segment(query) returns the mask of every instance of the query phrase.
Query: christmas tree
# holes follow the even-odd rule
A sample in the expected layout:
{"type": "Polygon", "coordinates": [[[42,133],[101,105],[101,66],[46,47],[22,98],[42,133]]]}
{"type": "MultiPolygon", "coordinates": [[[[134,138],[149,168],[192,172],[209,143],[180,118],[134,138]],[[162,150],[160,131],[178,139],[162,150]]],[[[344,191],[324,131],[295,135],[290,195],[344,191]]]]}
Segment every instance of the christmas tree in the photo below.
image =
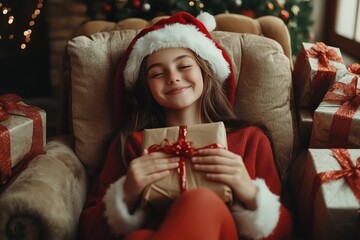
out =
{"type": "Polygon", "coordinates": [[[246,15],[253,18],[269,15],[277,16],[281,18],[287,26],[290,32],[292,49],[294,58],[297,54],[301,46],[302,42],[310,42],[312,34],[310,28],[313,22],[311,16],[313,8],[311,0],[91,0],[89,16],[95,19],[103,19],[111,21],[118,21],[127,18],[134,17],[148,19],[164,15],[170,15],[176,12],[185,11],[190,13],[195,16],[204,11],[214,14],[225,13],[237,13],[246,15]]]}

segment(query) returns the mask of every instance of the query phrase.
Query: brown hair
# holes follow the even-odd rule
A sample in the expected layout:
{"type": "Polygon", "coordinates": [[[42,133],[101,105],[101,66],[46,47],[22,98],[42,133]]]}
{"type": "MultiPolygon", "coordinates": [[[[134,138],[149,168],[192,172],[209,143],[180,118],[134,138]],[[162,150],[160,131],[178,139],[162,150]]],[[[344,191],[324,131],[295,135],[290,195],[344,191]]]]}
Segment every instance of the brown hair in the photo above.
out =
{"type": "MultiPolygon", "coordinates": [[[[126,162],[125,148],[127,139],[130,134],[135,131],[140,131],[146,128],[157,128],[165,126],[165,116],[163,108],[155,101],[148,87],[146,68],[146,57],[142,63],[140,69],[139,76],[133,88],[128,90],[126,96],[128,105],[128,109],[125,120],[123,123],[119,133],[120,135],[120,148],[122,159],[126,162]]],[[[204,86],[203,92],[200,98],[200,107],[202,122],[206,123],[223,121],[228,131],[230,131],[246,126],[245,122],[236,118],[231,105],[227,98],[224,90],[220,82],[216,77],[208,62],[193,53],[196,61],[199,65],[202,71],[204,86]]]]}

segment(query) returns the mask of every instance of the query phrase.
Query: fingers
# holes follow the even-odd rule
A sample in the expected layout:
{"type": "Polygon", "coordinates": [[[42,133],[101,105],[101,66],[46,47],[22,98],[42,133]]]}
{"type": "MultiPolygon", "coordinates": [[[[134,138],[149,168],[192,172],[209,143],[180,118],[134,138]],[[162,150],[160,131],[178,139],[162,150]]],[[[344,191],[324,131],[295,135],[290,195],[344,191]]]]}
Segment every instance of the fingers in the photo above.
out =
{"type": "Polygon", "coordinates": [[[199,151],[198,155],[192,158],[191,161],[195,164],[218,164],[231,166],[235,167],[244,165],[243,162],[242,158],[240,156],[229,151],[224,149],[205,149],[200,151],[199,151]]]}
{"type": "Polygon", "coordinates": [[[222,156],[231,158],[232,157],[239,156],[226,149],[220,148],[209,148],[207,149],[202,149],[198,151],[198,155],[201,156],[205,156],[209,155],[214,156],[222,156]]]}
{"type": "Polygon", "coordinates": [[[205,149],[201,150],[197,156],[192,158],[192,162],[195,170],[201,172],[205,173],[207,179],[223,183],[233,187],[233,185],[238,183],[243,175],[247,176],[248,174],[245,166],[242,159],[239,155],[233,153],[225,149],[205,149]]]}
{"type": "Polygon", "coordinates": [[[156,164],[148,165],[144,166],[143,170],[145,174],[151,174],[167,170],[169,170],[177,168],[179,164],[178,162],[179,162],[178,158],[166,159],[165,161],[157,160],[154,161],[158,163],[156,164]]]}
{"type": "Polygon", "coordinates": [[[129,169],[133,169],[131,170],[137,173],[137,174],[146,175],[154,173],[161,171],[173,169],[178,167],[179,158],[177,157],[174,157],[170,158],[139,158],[131,162],[130,165],[129,169]]]}
{"type": "Polygon", "coordinates": [[[147,150],[144,150],[142,156],[131,161],[130,164],[140,164],[143,166],[149,165],[160,164],[166,162],[176,162],[180,159],[176,156],[174,156],[167,154],[161,152],[147,153],[147,150]]]}
{"type": "Polygon", "coordinates": [[[202,164],[201,164],[195,164],[193,165],[195,169],[196,170],[201,172],[212,173],[219,173],[232,174],[236,174],[240,172],[238,168],[235,168],[231,166],[223,165],[202,164]]]}

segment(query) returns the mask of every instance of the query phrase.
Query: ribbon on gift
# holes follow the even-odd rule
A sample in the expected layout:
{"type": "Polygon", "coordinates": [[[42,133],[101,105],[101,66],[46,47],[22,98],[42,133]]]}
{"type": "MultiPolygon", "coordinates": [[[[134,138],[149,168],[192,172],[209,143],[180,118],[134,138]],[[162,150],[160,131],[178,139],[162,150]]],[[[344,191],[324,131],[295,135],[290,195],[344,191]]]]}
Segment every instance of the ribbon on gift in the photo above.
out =
{"type": "Polygon", "coordinates": [[[200,148],[196,148],[192,147],[192,142],[187,141],[187,126],[179,126],[179,132],[177,141],[173,143],[173,142],[168,139],[164,139],[160,144],[156,144],[152,145],[148,148],[148,153],[155,152],[162,152],[178,156],[180,157],[179,164],[177,170],[179,177],[180,189],[181,194],[186,191],[186,167],[185,158],[191,158],[197,155],[198,151],[202,149],[217,148],[221,148],[225,149],[225,147],[220,144],[216,144],[216,143],[205,146],[200,148]]]}
{"type": "MultiPolygon", "coordinates": [[[[310,195],[311,199],[310,200],[310,208],[309,217],[311,217],[314,209],[315,204],[315,200],[316,194],[322,184],[340,179],[344,179],[347,183],[353,192],[355,197],[360,205],[360,157],[356,160],[356,164],[354,165],[351,159],[350,152],[346,149],[336,148],[338,149],[330,149],[332,154],[339,164],[343,170],[337,170],[325,172],[318,173],[315,177],[313,181],[312,189],[310,195]]],[[[310,224],[310,230],[313,228],[313,222],[311,218],[309,222],[310,224]]],[[[360,220],[360,207],[357,211],[358,215],[358,219],[360,220]]]]}
{"type": "Polygon", "coordinates": [[[328,87],[332,82],[335,76],[337,69],[332,65],[330,61],[338,62],[343,64],[344,63],[342,59],[335,50],[330,48],[322,42],[316,42],[311,48],[305,51],[306,57],[309,58],[318,58],[318,70],[312,81],[312,89],[311,94],[312,92],[311,98],[316,106],[321,102],[322,98],[326,92],[328,87]]]}
{"type": "Polygon", "coordinates": [[[356,63],[352,63],[354,64],[350,64],[350,66],[348,68],[348,72],[358,75],[360,75],[360,64],[356,63]]]}
{"type": "MultiPolygon", "coordinates": [[[[9,114],[15,114],[25,116],[33,120],[33,129],[32,144],[29,152],[23,157],[23,161],[25,162],[39,154],[44,153],[43,146],[43,141],[42,120],[41,116],[39,112],[41,109],[33,106],[25,105],[19,103],[23,100],[20,96],[13,94],[6,94],[0,96],[0,133],[4,136],[0,140],[0,153],[1,151],[0,160],[0,179],[2,184],[5,184],[11,176],[13,174],[19,171],[12,172],[11,154],[10,147],[10,135],[8,129],[1,125],[1,121],[7,120],[9,118],[9,114]]],[[[20,166],[15,169],[23,169],[25,166],[20,166]]]]}
{"type": "Polygon", "coordinates": [[[330,48],[325,44],[322,42],[316,42],[310,49],[306,50],[306,56],[309,58],[317,58],[318,60],[318,65],[319,69],[332,69],[336,71],[335,67],[331,65],[330,61],[338,62],[340,63],[344,63],[342,58],[339,56],[335,50],[330,48]]]}
{"type": "Polygon", "coordinates": [[[329,138],[329,146],[335,148],[339,148],[348,146],[348,139],[353,116],[356,112],[360,105],[360,89],[357,88],[358,81],[358,77],[354,76],[351,82],[347,84],[340,82],[335,82],[331,87],[325,96],[323,100],[329,102],[337,103],[341,105],[334,115],[330,129],[329,138]],[[344,94],[337,93],[337,91],[340,91],[344,94]]]}

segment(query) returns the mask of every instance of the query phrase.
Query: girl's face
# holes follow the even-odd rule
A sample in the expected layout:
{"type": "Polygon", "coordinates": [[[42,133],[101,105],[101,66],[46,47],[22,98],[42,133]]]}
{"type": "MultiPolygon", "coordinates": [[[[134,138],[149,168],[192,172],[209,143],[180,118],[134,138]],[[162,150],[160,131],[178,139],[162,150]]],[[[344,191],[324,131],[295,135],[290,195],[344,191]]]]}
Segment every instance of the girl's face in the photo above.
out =
{"type": "Polygon", "coordinates": [[[156,102],[166,109],[177,110],[182,110],[194,107],[196,112],[198,109],[198,101],[203,91],[203,80],[201,68],[197,63],[193,54],[189,49],[181,48],[170,48],[166,49],[160,50],[148,56],[146,62],[146,69],[149,88],[156,102]]]}

